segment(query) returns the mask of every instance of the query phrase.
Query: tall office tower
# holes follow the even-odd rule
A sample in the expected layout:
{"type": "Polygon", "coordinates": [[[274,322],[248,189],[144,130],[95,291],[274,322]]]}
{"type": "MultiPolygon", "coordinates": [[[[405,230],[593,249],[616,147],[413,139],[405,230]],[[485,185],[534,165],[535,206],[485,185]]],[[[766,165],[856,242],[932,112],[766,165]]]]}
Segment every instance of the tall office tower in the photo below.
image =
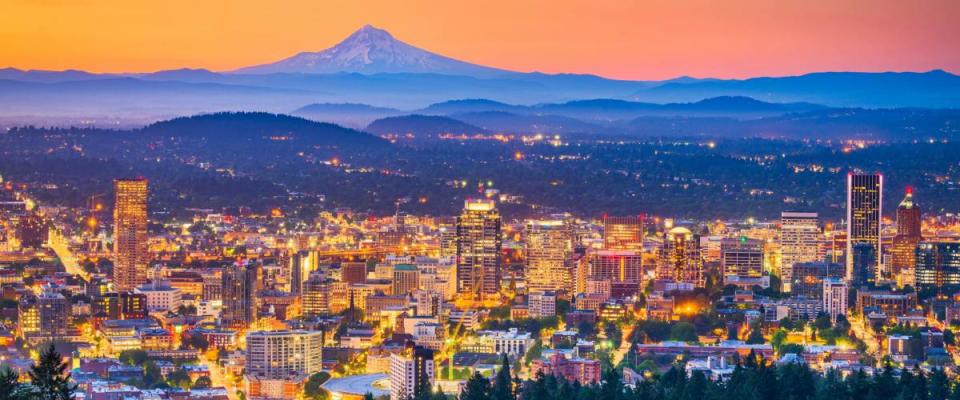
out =
{"type": "Polygon", "coordinates": [[[842,278],[828,278],[823,280],[823,289],[822,295],[824,312],[830,315],[832,320],[836,321],[838,315],[846,315],[848,307],[849,286],[842,278]]]}
{"type": "Polygon", "coordinates": [[[256,331],[248,333],[246,337],[246,361],[245,366],[248,375],[263,378],[283,379],[293,375],[310,375],[322,370],[322,361],[323,332],[315,331],[289,330],[287,331],[256,331]]]}
{"type": "Polygon", "coordinates": [[[792,291],[790,284],[793,280],[793,266],[798,263],[818,261],[818,244],[820,240],[820,231],[818,225],[818,214],[805,212],[782,212],[781,217],[780,231],[781,267],[779,273],[783,293],[792,291]]]}
{"type": "Polygon", "coordinates": [[[419,388],[424,387],[433,388],[435,376],[434,351],[421,346],[415,346],[410,342],[401,354],[391,354],[389,371],[390,399],[409,399],[414,398],[419,388]]]}
{"type": "Polygon", "coordinates": [[[69,324],[70,302],[61,294],[51,290],[46,290],[38,295],[28,293],[20,298],[18,308],[18,329],[21,337],[41,337],[54,338],[66,335],[67,328],[69,324]]]}
{"type": "Polygon", "coordinates": [[[927,291],[934,291],[938,294],[952,294],[960,288],[960,242],[939,242],[921,241],[916,247],[916,289],[927,291]]]}
{"type": "Polygon", "coordinates": [[[222,325],[237,329],[245,329],[255,322],[258,316],[258,293],[261,287],[263,272],[260,264],[253,262],[226,267],[222,272],[222,325]]]}
{"type": "Polygon", "coordinates": [[[898,286],[915,285],[916,250],[918,243],[922,240],[921,225],[921,208],[914,202],[912,189],[908,187],[904,198],[900,203],[896,212],[897,233],[893,239],[890,251],[891,255],[891,262],[890,271],[898,286]]]}
{"type": "Polygon", "coordinates": [[[319,255],[317,251],[303,250],[294,254],[290,259],[290,293],[293,295],[302,295],[303,284],[312,272],[316,270],[319,266],[319,255]]]}
{"type": "Polygon", "coordinates": [[[725,281],[730,277],[736,277],[735,279],[760,278],[763,274],[764,251],[763,253],[764,243],[759,240],[742,237],[738,238],[726,238],[721,241],[721,269],[723,277],[725,281]]]}
{"type": "Polygon", "coordinates": [[[457,218],[457,265],[456,276],[458,293],[464,295],[480,296],[497,294],[500,290],[501,268],[500,252],[502,243],[500,215],[492,200],[466,200],[463,213],[457,218]]]}
{"type": "Polygon", "coordinates": [[[303,285],[302,301],[302,311],[304,315],[318,316],[336,314],[348,308],[349,306],[349,292],[347,283],[325,278],[323,274],[315,271],[303,285]]]}
{"type": "Polygon", "coordinates": [[[346,262],[341,264],[341,281],[348,283],[362,283],[366,282],[367,274],[367,267],[365,262],[346,262]]]}
{"type": "Polygon", "coordinates": [[[609,250],[642,250],[643,242],[643,221],[641,216],[604,216],[603,222],[604,226],[603,238],[604,240],[604,249],[609,250]]]}
{"type": "Polygon", "coordinates": [[[658,279],[669,280],[680,283],[689,283],[697,287],[704,287],[705,279],[702,269],[699,246],[699,237],[686,228],[680,227],[673,227],[665,236],[659,255],[658,279]]]}
{"type": "Polygon", "coordinates": [[[457,232],[456,228],[457,224],[455,217],[441,217],[438,226],[439,239],[440,243],[439,254],[442,257],[456,256],[457,248],[457,232]]]}
{"type": "Polygon", "coordinates": [[[878,268],[876,268],[878,255],[876,251],[876,247],[870,243],[864,243],[860,242],[853,245],[848,256],[850,266],[849,273],[850,273],[849,280],[857,287],[876,283],[878,279],[878,268]]]}
{"type": "Polygon", "coordinates": [[[846,258],[847,280],[854,280],[854,247],[858,244],[866,244],[873,247],[874,261],[872,276],[879,278],[881,256],[881,227],[883,176],[879,174],[857,174],[849,173],[847,181],[847,214],[846,218],[847,230],[847,245],[846,258]]]}
{"type": "Polygon", "coordinates": [[[549,291],[564,292],[570,295],[573,291],[573,273],[567,263],[572,251],[572,243],[569,230],[562,220],[527,220],[525,228],[524,246],[525,260],[525,275],[528,291],[549,291]]]}
{"type": "Polygon", "coordinates": [[[115,196],[114,219],[114,256],[113,279],[115,287],[118,291],[130,291],[145,282],[149,258],[148,250],[147,211],[148,183],[146,179],[119,179],[114,181],[115,196]]]}
{"type": "Polygon", "coordinates": [[[409,264],[399,264],[393,267],[392,288],[392,293],[395,295],[407,295],[419,288],[419,274],[416,266],[409,264]]]}
{"type": "Polygon", "coordinates": [[[586,277],[586,281],[596,281],[609,282],[613,297],[628,297],[637,295],[643,284],[642,261],[642,256],[639,252],[620,250],[622,251],[601,250],[589,252],[587,256],[588,270],[586,277]]]}

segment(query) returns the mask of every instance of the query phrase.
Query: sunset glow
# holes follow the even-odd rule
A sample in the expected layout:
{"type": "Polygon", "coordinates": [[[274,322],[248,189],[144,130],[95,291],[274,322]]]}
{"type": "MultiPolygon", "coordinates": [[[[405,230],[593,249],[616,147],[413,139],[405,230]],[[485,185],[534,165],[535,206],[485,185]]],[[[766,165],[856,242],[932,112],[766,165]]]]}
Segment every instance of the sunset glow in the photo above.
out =
{"type": "Polygon", "coordinates": [[[333,45],[366,23],[391,31],[399,39],[437,53],[475,63],[519,71],[587,73],[630,79],[662,79],[684,75],[711,77],[779,76],[818,71],[921,71],[940,68],[956,72],[960,67],[955,38],[960,37],[956,2],[939,0],[910,3],[894,1],[718,1],[696,0],[670,1],[489,1],[480,6],[472,2],[382,1],[290,1],[280,5],[251,1],[170,1],[155,3],[79,0],[7,1],[0,16],[0,65],[26,69],[81,69],[96,72],[141,72],[188,67],[226,70],[275,61],[303,51],[317,51],[333,45]]]}

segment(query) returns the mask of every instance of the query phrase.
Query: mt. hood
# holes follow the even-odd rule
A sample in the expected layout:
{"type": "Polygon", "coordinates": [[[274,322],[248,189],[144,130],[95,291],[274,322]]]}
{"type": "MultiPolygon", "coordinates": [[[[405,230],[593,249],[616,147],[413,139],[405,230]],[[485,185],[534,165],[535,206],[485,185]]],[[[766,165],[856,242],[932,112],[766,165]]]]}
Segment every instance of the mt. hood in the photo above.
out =
{"type": "Polygon", "coordinates": [[[510,72],[497,69],[464,62],[429,52],[410,45],[394,38],[389,32],[370,25],[366,25],[335,46],[318,52],[303,52],[288,58],[272,63],[242,68],[233,72],[252,74],[287,73],[307,73],[324,74],[341,72],[371,74],[380,73],[427,73],[475,76],[487,76],[510,72]]]}

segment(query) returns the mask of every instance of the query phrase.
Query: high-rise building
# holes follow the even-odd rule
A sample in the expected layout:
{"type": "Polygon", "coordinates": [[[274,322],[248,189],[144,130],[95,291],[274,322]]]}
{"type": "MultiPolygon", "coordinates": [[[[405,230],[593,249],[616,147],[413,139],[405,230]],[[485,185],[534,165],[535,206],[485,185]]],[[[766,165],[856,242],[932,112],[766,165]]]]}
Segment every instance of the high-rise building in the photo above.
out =
{"type": "Polygon", "coordinates": [[[411,264],[399,264],[393,267],[392,292],[395,295],[407,295],[418,289],[419,278],[419,274],[416,266],[411,264]]]}
{"type": "Polygon", "coordinates": [[[413,398],[421,387],[433,388],[435,377],[434,351],[421,346],[415,346],[411,341],[401,354],[391,354],[389,374],[390,384],[390,399],[408,399],[413,398]]]}
{"type": "Polygon", "coordinates": [[[18,306],[18,326],[21,337],[38,336],[54,338],[66,335],[67,328],[69,324],[70,307],[69,300],[59,293],[48,289],[37,295],[29,293],[21,297],[18,306]]]}
{"type": "Polygon", "coordinates": [[[329,315],[341,312],[349,307],[349,295],[348,284],[345,282],[341,282],[326,278],[321,273],[313,272],[303,286],[302,301],[302,311],[304,315],[329,315]]]}
{"type": "Polygon", "coordinates": [[[818,245],[820,238],[820,231],[818,225],[818,214],[806,212],[781,212],[780,236],[781,262],[779,277],[782,283],[782,291],[791,292],[790,284],[793,280],[793,266],[798,263],[818,261],[818,245]]]}
{"type": "Polygon", "coordinates": [[[246,329],[257,320],[259,306],[257,297],[260,289],[263,275],[261,265],[254,262],[247,262],[225,267],[222,274],[222,309],[221,324],[237,329],[246,329]]]}
{"type": "MultiPolygon", "coordinates": [[[[873,247],[873,266],[860,266],[876,269],[871,274],[876,278],[880,278],[879,273],[881,269],[881,231],[883,176],[879,174],[859,174],[849,173],[847,181],[847,213],[846,217],[847,231],[847,244],[846,259],[847,279],[853,281],[855,276],[854,261],[854,247],[859,244],[865,244],[873,247]]],[[[861,254],[865,254],[866,250],[861,250],[861,254]]]]}
{"type": "Polygon", "coordinates": [[[533,291],[552,291],[572,293],[573,289],[573,272],[567,263],[572,251],[572,243],[569,230],[562,220],[527,220],[525,228],[524,246],[525,260],[525,277],[528,290],[533,291]]]}
{"type": "Polygon", "coordinates": [[[922,240],[921,223],[921,209],[915,202],[913,198],[913,192],[911,188],[907,188],[905,196],[897,208],[896,215],[897,232],[892,242],[890,250],[891,256],[890,273],[897,282],[899,286],[914,285],[916,259],[915,254],[918,243],[922,240]]]}
{"type": "Polygon", "coordinates": [[[825,278],[822,283],[823,289],[822,295],[824,312],[830,315],[831,319],[836,321],[838,315],[846,315],[848,307],[849,287],[844,279],[838,278],[825,278]]]}
{"type": "Polygon", "coordinates": [[[738,238],[726,238],[721,241],[721,270],[725,281],[728,277],[747,278],[760,278],[763,274],[764,251],[763,253],[764,243],[760,240],[742,237],[738,238]]]}
{"type": "Polygon", "coordinates": [[[463,213],[457,219],[457,265],[456,276],[458,293],[475,296],[494,295],[500,291],[501,267],[500,251],[502,243],[500,215],[492,200],[466,200],[463,213]]]}
{"type": "Polygon", "coordinates": [[[618,251],[608,250],[590,251],[586,257],[588,269],[586,276],[586,281],[609,282],[613,297],[629,297],[637,295],[643,283],[643,270],[642,255],[638,252],[622,250],[618,251]]]}
{"type": "Polygon", "coordinates": [[[148,217],[147,209],[148,183],[146,179],[119,179],[114,182],[115,195],[114,218],[114,254],[113,281],[117,291],[130,291],[145,282],[149,260],[147,223],[148,217]]]}
{"type": "Polygon", "coordinates": [[[439,219],[438,228],[438,234],[440,243],[439,254],[442,257],[456,256],[457,252],[457,222],[455,217],[443,217],[439,219]]]}
{"type": "Polygon", "coordinates": [[[659,279],[692,284],[696,287],[704,287],[705,283],[699,246],[699,237],[686,228],[682,227],[674,227],[666,233],[659,255],[659,266],[657,275],[659,279]]]}
{"type": "Polygon", "coordinates": [[[874,244],[861,242],[853,244],[848,255],[849,272],[850,274],[849,279],[855,286],[861,286],[873,284],[877,282],[878,278],[877,258],[879,258],[874,244]]]}
{"type": "Polygon", "coordinates": [[[952,294],[960,288],[960,242],[941,242],[921,241],[916,247],[916,288],[920,290],[933,290],[940,294],[952,294]]]}
{"type": "Polygon", "coordinates": [[[246,337],[246,361],[245,366],[247,374],[255,377],[275,379],[298,375],[310,375],[322,370],[322,361],[323,331],[309,331],[293,330],[291,331],[256,331],[248,333],[246,337]]]}
{"type": "Polygon", "coordinates": [[[643,219],[639,216],[604,216],[603,220],[604,226],[603,238],[604,240],[604,249],[609,250],[632,250],[637,251],[642,250],[643,244],[643,219]]]}
{"type": "Polygon", "coordinates": [[[290,259],[290,293],[294,295],[302,295],[303,284],[312,272],[316,270],[319,266],[319,256],[317,251],[303,250],[294,254],[290,259]]]}

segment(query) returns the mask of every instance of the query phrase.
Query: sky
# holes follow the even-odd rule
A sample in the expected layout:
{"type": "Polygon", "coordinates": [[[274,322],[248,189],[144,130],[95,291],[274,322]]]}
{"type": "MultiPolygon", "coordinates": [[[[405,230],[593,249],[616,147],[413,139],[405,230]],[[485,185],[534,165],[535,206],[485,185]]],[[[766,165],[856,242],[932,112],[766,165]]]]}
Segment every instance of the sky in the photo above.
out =
{"type": "Polygon", "coordinates": [[[189,67],[219,71],[276,61],[303,51],[319,51],[335,44],[366,23],[388,30],[397,38],[418,47],[461,60],[510,70],[555,73],[586,73],[621,79],[665,79],[680,76],[728,78],[793,75],[821,71],[921,71],[940,69],[960,73],[960,0],[647,0],[550,0],[458,0],[436,1],[410,0],[188,0],[0,0],[0,67],[55,70],[78,69],[94,72],[142,72],[189,67]]]}

